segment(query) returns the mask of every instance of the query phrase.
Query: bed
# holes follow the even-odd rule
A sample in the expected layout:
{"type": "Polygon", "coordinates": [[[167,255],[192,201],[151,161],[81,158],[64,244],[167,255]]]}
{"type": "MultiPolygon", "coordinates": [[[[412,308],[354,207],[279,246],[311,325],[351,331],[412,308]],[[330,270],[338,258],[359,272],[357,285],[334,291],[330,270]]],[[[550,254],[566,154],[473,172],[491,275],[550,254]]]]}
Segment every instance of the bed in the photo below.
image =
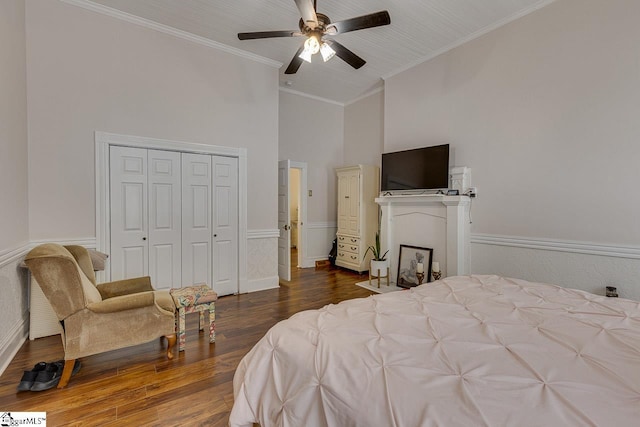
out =
{"type": "Polygon", "coordinates": [[[317,310],[301,312],[275,325],[240,362],[234,378],[234,404],[230,417],[231,427],[251,426],[256,422],[262,426],[489,426],[596,425],[619,426],[640,425],[640,307],[636,301],[598,296],[583,291],[495,276],[450,277],[408,290],[347,301],[317,310]]]}

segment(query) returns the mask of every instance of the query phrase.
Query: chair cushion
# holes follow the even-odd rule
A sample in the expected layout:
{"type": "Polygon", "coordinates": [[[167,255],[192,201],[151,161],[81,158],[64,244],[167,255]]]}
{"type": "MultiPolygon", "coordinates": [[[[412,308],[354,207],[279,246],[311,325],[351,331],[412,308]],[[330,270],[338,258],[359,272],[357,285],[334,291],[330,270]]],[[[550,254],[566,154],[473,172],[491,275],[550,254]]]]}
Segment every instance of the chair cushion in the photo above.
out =
{"type": "Polygon", "coordinates": [[[92,283],[79,266],[77,266],[79,276],[81,280],[83,290],[86,304],[96,303],[102,301],[102,298],[100,293],[94,284],[92,283]]]}
{"type": "Polygon", "coordinates": [[[207,285],[204,284],[198,285],[180,288],[174,288],[169,291],[175,303],[176,307],[182,307],[193,306],[212,302],[217,300],[217,294],[210,288],[207,285]]]}

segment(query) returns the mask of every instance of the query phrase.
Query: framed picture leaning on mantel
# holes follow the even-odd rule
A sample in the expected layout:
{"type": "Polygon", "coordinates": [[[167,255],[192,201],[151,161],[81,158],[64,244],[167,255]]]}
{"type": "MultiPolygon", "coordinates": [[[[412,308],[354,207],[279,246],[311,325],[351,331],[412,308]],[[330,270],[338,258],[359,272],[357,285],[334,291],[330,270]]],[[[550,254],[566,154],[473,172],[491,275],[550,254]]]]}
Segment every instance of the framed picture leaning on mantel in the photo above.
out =
{"type": "Polygon", "coordinates": [[[422,247],[406,245],[400,245],[398,265],[397,282],[397,286],[405,288],[413,287],[431,281],[431,270],[433,249],[422,247]]]}

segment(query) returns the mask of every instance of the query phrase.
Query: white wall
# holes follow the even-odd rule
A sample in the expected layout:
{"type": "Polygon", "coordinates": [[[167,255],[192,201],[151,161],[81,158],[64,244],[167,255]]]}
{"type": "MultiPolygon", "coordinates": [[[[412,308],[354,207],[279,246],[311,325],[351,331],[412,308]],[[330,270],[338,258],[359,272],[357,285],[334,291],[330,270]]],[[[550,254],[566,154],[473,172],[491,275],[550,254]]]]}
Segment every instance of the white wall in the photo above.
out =
{"type": "Polygon", "coordinates": [[[30,234],[32,240],[95,237],[94,131],[99,131],[234,147],[248,148],[248,229],[276,229],[277,219],[278,69],[253,61],[61,2],[27,1],[27,57],[29,133],[29,171],[30,234]]]}
{"type": "Polygon", "coordinates": [[[28,225],[27,170],[27,105],[26,67],[25,8],[22,0],[1,0],[0,5],[0,309],[3,326],[0,330],[0,373],[4,370],[28,333],[27,290],[25,272],[18,267],[25,246],[29,239],[28,225]]]}
{"type": "Polygon", "coordinates": [[[0,175],[0,246],[0,254],[17,246],[25,244],[28,240],[27,155],[27,104],[25,33],[24,15],[25,11],[23,2],[19,0],[0,1],[0,175]]]}
{"type": "Polygon", "coordinates": [[[640,201],[636,198],[640,152],[640,78],[638,52],[640,1],[558,0],[552,4],[434,59],[387,79],[385,83],[385,152],[448,142],[453,148],[453,164],[472,167],[473,186],[479,187],[479,195],[472,207],[472,232],[476,237],[472,249],[472,271],[514,275],[531,280],[551,281],[600,293],[604,285],[602,275],[583,277],[582,269],[606,271],[611,263],[624,263],[625,274],[614,278],[624,295],[640,299],[637,259],[640,255],[640,201]],[[581,263],[566,262],[566,253],[587,254],[591,251],[606,253],[610,245],[620,254],[581,258],[581,263]],[[532,257],[526,247],[546,253],[532,257]],[[507,259],[503,250],[513,255],[507,259]]]}
{"type": "Polygon", "coordinates": [[[344,133],[344,165],[364,164],[381,167],[381,157],[384,145],[384,91],[379,91],[345,106],[344,133]]]}
{"type": "Polygon", "coordinates": [[[336,202],[337,182],[334,169],[343,165],[344,111],[343,106],[280,90],[279,117],[279,159],[306,162],[308,171],[307,178],[307,188],[312,191],[312,197],[307,197],[307,222],[304,226],[307,230],[307,249],[303,265],[312,265],[313,260],[327,259],[336,230],[337,208],[336,202]]]}

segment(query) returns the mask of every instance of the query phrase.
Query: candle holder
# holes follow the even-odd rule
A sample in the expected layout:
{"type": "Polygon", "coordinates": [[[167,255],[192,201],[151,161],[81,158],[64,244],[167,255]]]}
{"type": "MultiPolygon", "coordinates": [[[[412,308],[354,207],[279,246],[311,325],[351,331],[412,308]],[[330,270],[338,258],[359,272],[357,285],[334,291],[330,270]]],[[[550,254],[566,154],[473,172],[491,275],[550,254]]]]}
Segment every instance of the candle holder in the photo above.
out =
{"type": "Polygon", "coordinates": [[[416,273],[416,276],[418,280],[418,285],[421,285],[423,282],[425,275],[424,273],[416,273]]]}
{"type": "Polygon", "coordinates": [[[439,280],[442,276],[442,275],[441,271],[433,271],[432,274],[435,281],[439,280]]]}

